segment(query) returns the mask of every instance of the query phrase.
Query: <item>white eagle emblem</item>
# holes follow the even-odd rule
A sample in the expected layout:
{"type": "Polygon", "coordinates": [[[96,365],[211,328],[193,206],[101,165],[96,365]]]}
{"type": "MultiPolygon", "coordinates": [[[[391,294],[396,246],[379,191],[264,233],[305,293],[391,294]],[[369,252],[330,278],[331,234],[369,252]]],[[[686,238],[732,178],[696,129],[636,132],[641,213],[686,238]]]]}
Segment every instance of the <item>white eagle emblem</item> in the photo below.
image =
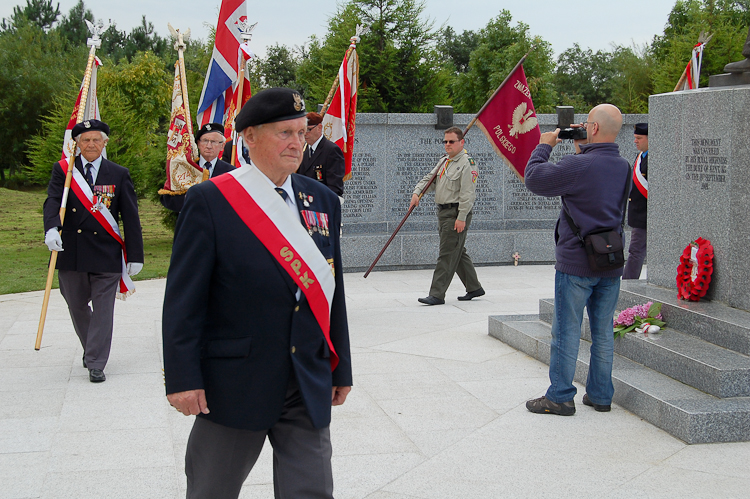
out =
{"type": "Polygon", "coordinates": [[[535,112],[531,110],[527,111],[527,102],[523,102],[517,106],[512,115],[512,125],[508,125],[509,133],[512,137],[517,138],[519,134],[527,133],[537,127],[538,121],[536,117],[531,115],[535,112]]]}

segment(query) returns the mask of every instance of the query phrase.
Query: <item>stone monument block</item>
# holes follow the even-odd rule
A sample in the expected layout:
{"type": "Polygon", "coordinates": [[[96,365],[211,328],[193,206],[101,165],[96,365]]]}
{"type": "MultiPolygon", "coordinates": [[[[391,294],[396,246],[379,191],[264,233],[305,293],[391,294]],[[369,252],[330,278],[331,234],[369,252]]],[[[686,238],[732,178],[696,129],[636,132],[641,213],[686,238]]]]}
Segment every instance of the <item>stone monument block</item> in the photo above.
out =
{"type": "MultiPolygon", "coordinates": [[[[344,186],[345,201],[342,207],[343,229],[342,251],[346,271],[366,269],[406,214],[413,189],[420,179],[430,172],[444,153],[443,143],[444,131],[436,127],[439,123],[439,114],[374,114],[362,113],[357,115],[357,131],[354,145],[352,177],[344,186]]],[[[475,160],[478,168],[477,194],[467,246],[473,260],[480,265],[513,264],[513,252],[520,252],[522,263],[550,263],[554,261],[554,226],[560,211],[560,199],[539,197],[528,191],[521,180],[495,152],[490,143],[478,127],[473,127],[466,136],[466,149],[475,160]]],[[[377,269],[420,268],[432,267],[437,257],[438,242],[436,208],[433,192],[424,196],[379,262],[377,269]]],[[[632,132],[634,123],[648,121],[645,115],[625,115],[625,124],[618,139],[622,155],[632,162],[636,155],[632,132]]],[[[553,149],[552,161],[557,161],[565,155],[574,153],[572,141],[566,141],[553,149]]],[[[543,132],[553,130],[558,121],[556,115],[537,115],[543,132]]],[[[467,114],[453,114],[454,125],[464,129],[474,116],[467,114]]],[[[575,122],[585,121],[587,115],[575,115],[575,122]]]]}
{"type": "Polygon", "coordinates": [[[750,86],[708,88],[650,96],[648,251],[648,280],[651,284],[676,289],[676,271],[681,253],[688,243],[700,237],[711,240],[714,250],[714,270],[707,298],[725,303],[734,308],[750,310],[750,266],[748,262],[750,254],[750,98],[750,86]]]}

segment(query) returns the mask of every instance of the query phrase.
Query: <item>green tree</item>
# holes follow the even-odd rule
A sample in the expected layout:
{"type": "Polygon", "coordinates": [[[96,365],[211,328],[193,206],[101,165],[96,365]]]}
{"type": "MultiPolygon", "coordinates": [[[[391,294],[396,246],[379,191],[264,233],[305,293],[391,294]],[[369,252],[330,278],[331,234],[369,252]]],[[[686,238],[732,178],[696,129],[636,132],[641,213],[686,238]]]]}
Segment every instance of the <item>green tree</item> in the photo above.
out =
{"type": "MultiPolygon", "coordinates": [[[[142,196],[156,197],[156,193],[163,184],[166,153],[166,123],[169,115],[171,94],[171,80],[164,71],[162,61],[150,52],[135,55],[132,62],[122,61],[118,64],[105,65],[99,71],[97,92],[102,118],[111,128],[110,140],[107,146],[108,158],[130,169],[137,192],[142,196]]],[[[41,131],[27,142],[32,160],[27,176],[41,184],[48,182],[52,164],[60,158],[64,130],[70,116],[78,89],[76,84],[61,92],[61,98],[55,100],[52,111],[44,118],[41,131]]]]}
{"type": "Polygon", "coordinates": [[[434,104],[443,103],[447,100],[446,83],[447,74],[434,47],[437,34],[431,21],[423,19],[424,3],[413,0],[353,0],[342,6],[330,20],[327,34],[323,40],[312,37],[309,46],[309,57],[303,60],[297,75],[308,101],[322,103],[328,94],[349,43],[349,38],[354,35],[357,24],[370,26],[371,32],[363,36],[357,47],[360,63],[359,79],[358,108],[359,112],[420,112],[431,111],[434,104]]]}
{"type": "Polygon", "coordinates": [[[85,47],[79,50],[69,50],[65,41],[54,29],[47,33],[34,23],[20,24],[0,34],[0,121],[5,125],[0,128],[0,141],[4,146],[4,154],[0,155],[0,176],[4,177],[4,170],[10,170],[11,176],[20,172],[20,166],[27,162],[25,141],[40,130],[40,118],[51,110],[53,97],[72,85],[77,74],[85,67],[86,55],[85,47]]]}
{"type": "Polygon", "coordinates": [[[267,56],[257,62],[262,84],[262,88],[281,87],[287,87],[302,90],[296,80],[296,73],[300,64],[299,59],[289,47],[277,43],[272,46],[266,48],[267,56]]]}
{"type": "Polygon", "coordinates": [[[68,40],[72,47],[85,46],[88,38],[90,37],[90,33],[85,21],[94,22],[95,20],[92,11],[84,6],[83,0],[79,0],[62,19],[56,28],[61,35],[68,40]]]}
{"type": "Polygon", "coordinates": [[[26,0],[26,7],[15,6],[12,14],[9,20],[3,18],[0,27],[1,30],[8,30],[28,22],[37,26],[46,32],[50,30],[60,15],[59,3],[54,7],[51,0],[26,0]]]}
{"type": "Polygon", "coordinates": [[[568,105],[573,105],[582,113],[599,103],[607,103],[612,101],[612,86],[608,84],[617,72],[613,60],[612,54],[604,51],[593,52],[590,48],[583,50],[576,42],[574,46],[564,51],[558,58],[556,70],[552,79],[561,104],[568,105]]]}
{"type": "Polygon", "coordinates": [[[679,0],[671,10],[663,36],[655,37],[652,47],[654,58],[653,80],[655,93],[672,92],[690,59],[692,49],[698,38],[701,31],[712,33],[713,37],[704,51],[700,82],[701,87],[707,86],[709,75],[723,73],[723,68],[727,63],[744,59],[741,53],[750,25],[750,2],[727,0],[679,0]]]}
{"type": "Polygon", "coordinates": [[[475,32],[467,30],[463,31],[460,35],[456,34],[452,27],[446,26],[440,31],[437,43],[437,49],[440,54],[451,61],[455,73],[464,73],[468,71],[469,67],[471,53],[475,50],[479,43],[479,35],[475,32]]]}
{"type": "Polygon", "coordinates": [[[524,68],[537,113],[554,112],[554,105],[557,99],[551,80],[551,76],[554,66],[551,45],[537,36],[531,38],[528,25],[519,22],[515,26],[511,26],[512,17],[509,11],[504,10],[479,31],[477,46],[471,53],[468,71],[454,76],[451,87],[455,112],[476,113],[508,75],[523,55],[529,52],[524,68]]]}

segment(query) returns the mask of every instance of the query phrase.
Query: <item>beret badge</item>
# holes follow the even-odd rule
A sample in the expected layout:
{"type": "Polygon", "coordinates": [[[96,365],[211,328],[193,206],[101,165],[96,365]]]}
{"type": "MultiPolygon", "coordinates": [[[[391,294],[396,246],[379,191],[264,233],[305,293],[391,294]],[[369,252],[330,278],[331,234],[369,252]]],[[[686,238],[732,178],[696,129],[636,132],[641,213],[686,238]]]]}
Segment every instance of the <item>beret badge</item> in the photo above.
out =
{"type": "Polygon", "coordinates": [[[295,110],[299,112],[299,111],[303,111],[305,108],[304,100],[302,98],[300,94],[294,92],[293,97],[295,102],[294,107],[295,110]]]}

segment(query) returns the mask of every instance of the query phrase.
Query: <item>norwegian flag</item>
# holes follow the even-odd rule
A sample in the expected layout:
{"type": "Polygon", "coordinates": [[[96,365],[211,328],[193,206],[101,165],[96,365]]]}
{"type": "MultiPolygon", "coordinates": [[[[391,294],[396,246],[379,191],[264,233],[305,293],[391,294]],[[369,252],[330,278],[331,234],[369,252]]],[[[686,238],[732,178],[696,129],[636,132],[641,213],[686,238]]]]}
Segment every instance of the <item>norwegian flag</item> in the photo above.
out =
{"type": "Polygon", "coordinates": [[[327,139],[336,143],[343,152],[345,160],[345,173],[343,180],[349,180],[352,176],[352,162],[354,142],[359,64],[356,48],[359,36],[351,37],[351,44],[345,55],[338,74],[339,84],[323,119],[323,130],[327,139]]]}
{"type": "Polygon", "coordinates": [[[199,102],[197,118],[198,127],[214,122],[225,123],[226,104],[232,97],[233,85],[237,79],[238,69],[238,53],[240,42],[241,29],[240,24],[247,21],[247,11],[246,0],[222,0],[216,32],[215,43],[211,61],[209,65],[199,102]]]}
{"type": "Polygon", "coordinates": [[[474,120],[487,137],[498,155],[504,159],[521,180],[523,180],[526,165],[534,149],[539,142],[541,134],[527,81],[523,67],[524,56],[508,77],[479,112],[474,120]]]}
{"type": "MultiPolygon", "coordinates": [[[[92,68],[91,78],[82,121],[92,119],[101,120],[97,96],[97,68],[103,64],[98,57],[94,57],[95,62],[92,68]]],[[[76,144],[72,137],[72,130],[77,123],[78,112],[81,105],[81,99],[83,91],[83,85],[85,81],[85,76],[84,76],[71,117],[66,127],[62,151],[61,160],[67,164],[71,155],[75,155],[77,149],[76,144]]],[[[102,153],[106,159],[106,148],[102,153]]]]}

